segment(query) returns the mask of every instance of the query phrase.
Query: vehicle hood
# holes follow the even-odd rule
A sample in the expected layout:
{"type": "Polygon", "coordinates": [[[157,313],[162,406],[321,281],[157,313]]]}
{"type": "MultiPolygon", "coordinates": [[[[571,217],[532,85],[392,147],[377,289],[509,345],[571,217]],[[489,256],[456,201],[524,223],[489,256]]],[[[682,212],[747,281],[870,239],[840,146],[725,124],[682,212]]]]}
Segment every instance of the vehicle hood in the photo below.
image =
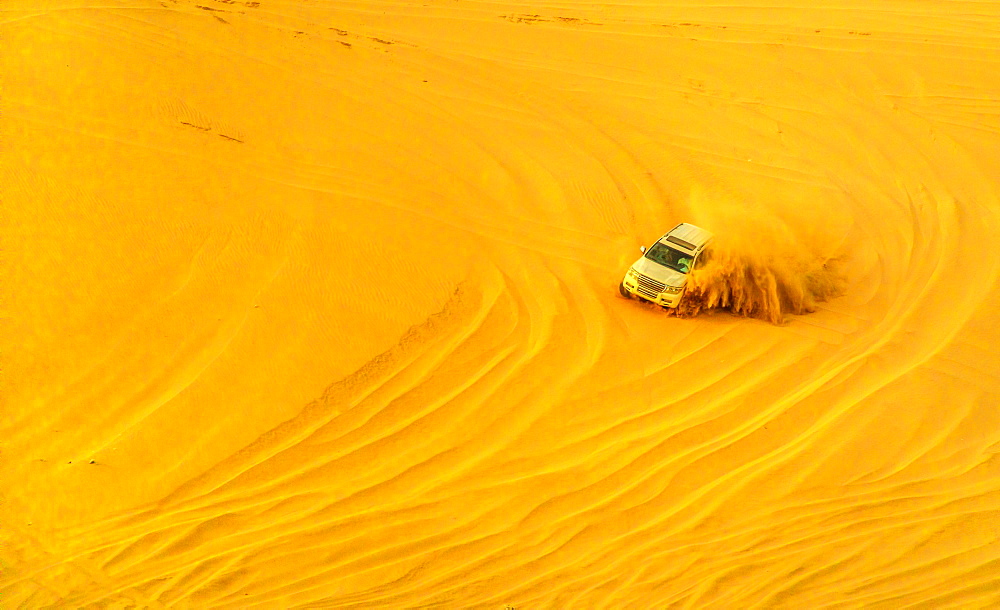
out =
{"type": "Polygon", "coordinates": [[[687,279],[687,275],[659,264],[643,256],[635,262],[632,266],[637,272],[663,283],[668,286],[681,287],[684,285],[687,279]]]}

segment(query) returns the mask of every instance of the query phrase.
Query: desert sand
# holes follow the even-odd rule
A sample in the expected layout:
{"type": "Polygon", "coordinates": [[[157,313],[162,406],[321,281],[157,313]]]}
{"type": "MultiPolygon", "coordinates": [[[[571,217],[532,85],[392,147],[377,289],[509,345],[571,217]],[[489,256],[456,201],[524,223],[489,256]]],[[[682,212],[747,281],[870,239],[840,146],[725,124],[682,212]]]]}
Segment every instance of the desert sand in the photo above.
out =
{"type": "Polygon", "coordinates": [[[1000,608],[1000,5],[980,2],[682,3],[321,2],[4,0],[0,14],[0,260],[0,608],[1000,608]],[[774,323],[711,309],[684,319],[618,295],[618,282],[644,246],[683,220],[708,228],[746,255],[777,264],[806,283],[817,260],[837,262],[836,293],[774,323]]]}

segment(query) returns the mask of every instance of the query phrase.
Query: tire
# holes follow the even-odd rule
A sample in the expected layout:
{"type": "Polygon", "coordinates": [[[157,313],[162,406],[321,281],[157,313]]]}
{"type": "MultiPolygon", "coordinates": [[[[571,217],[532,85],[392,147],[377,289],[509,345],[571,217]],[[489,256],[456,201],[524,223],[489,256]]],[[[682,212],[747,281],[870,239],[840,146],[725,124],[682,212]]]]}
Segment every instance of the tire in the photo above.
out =
{"type": "Polygon", "coordinates": [[[632,295],[627,290],[625,287],[623,282],[622,282],[619,287],[619,291],[622,296],[627,299],[631,299],[632,295]]]}

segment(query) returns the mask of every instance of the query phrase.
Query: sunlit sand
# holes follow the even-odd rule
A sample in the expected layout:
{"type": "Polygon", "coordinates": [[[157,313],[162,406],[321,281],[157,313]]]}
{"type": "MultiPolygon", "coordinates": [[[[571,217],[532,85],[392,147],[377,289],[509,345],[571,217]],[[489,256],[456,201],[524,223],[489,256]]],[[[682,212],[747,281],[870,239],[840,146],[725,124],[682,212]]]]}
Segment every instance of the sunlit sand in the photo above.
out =
{"type": "MultiPolygon", "coordinates": [[[[1000,199],[1000,6],[979,2],[840,2],[829,5],[594,3],[542,4],[177,0],[91,3],[8,0],[0,6],[0,608],[983,608],[1000,606],[1000,199]],[[702,309],[685,318],[619,295],[617,286],[639,252],[680,221],[705,226],[730,246],[732,264],[749,266],[788,297],[781,311],[702,309]]],[[[703,281],[702,305],[733,305],[735,274],[722,272],[703,281]]]]}

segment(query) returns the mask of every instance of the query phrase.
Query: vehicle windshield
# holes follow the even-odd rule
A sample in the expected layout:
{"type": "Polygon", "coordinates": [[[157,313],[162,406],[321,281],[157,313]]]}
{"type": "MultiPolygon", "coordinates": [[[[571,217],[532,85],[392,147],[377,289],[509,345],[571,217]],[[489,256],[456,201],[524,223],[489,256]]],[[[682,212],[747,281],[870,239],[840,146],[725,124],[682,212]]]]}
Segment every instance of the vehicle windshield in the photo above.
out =
{"type": "Polygon", "coordinates": [[[693,259],[693,255],[678,250],[666,245],[661,242],[657,242],[645,253],[645,257],[664,266],[671,268],[682,273],[688,273],[691,263],[693,259]]]}

